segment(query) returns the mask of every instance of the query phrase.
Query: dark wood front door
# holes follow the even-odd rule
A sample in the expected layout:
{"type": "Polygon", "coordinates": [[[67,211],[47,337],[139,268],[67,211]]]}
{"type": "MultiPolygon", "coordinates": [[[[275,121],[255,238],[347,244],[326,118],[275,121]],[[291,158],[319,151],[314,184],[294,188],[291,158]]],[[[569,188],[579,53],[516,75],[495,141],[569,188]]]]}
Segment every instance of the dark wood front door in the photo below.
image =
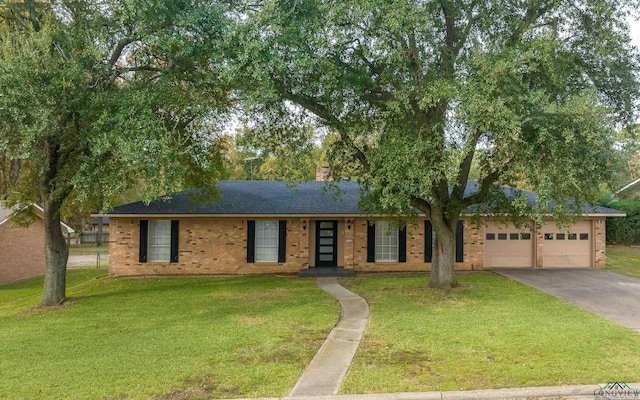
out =
{"type": "Polygon", "coordinates": [[[316,267],[337,267],[337,221],[316,221],[316,267]]]}

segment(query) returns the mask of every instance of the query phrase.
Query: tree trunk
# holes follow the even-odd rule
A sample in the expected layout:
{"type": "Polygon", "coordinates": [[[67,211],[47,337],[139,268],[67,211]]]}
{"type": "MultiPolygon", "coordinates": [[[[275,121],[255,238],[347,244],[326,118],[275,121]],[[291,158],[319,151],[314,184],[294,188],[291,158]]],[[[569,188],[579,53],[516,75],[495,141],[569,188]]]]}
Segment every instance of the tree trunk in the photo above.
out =
{"type": "Polygon", "coordinates": [[[16,185],[20,176],[20,174],[22,166],[22,160],[20,159],[13,159],[10,161],[10,165],[9,186],[7,187],[12,187],[16,185]]]}
{"type": "Polygon", "coordinates": [[[432,266],[429,287],[448,290],[457,286],[454,270],[455,262],[455,251],[456,247],[455,236],[455,229],[458,220],[445,222],[442,218],[432,216],[432,225],[434,230],[435,236],[433,251],[432,266]]]}
{"type": "Polygon", "coordinates": [[[60,210],[61,206],[58,202],[47,199],[43,203],[44,213],[45,237],[45,275],[44,290],[40,306],[52,306],[61,304],[66,299],[66,272],[69,250],[64,236],[62,232],[60,221],[60,210]]]}

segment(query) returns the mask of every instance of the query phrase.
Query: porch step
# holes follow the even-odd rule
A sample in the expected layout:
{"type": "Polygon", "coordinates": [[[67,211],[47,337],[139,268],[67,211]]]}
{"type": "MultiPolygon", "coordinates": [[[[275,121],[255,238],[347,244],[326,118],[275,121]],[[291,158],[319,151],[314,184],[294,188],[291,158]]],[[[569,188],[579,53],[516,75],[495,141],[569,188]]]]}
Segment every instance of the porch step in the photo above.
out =
{"type": "Polygon", "coordinates": [[[345,269],[341,267],[311,267],[313,268],[304,269],[299,272],[298,276],[301,277],[348,277],[355,276],[355,271],[350,269],[345,269]]]}

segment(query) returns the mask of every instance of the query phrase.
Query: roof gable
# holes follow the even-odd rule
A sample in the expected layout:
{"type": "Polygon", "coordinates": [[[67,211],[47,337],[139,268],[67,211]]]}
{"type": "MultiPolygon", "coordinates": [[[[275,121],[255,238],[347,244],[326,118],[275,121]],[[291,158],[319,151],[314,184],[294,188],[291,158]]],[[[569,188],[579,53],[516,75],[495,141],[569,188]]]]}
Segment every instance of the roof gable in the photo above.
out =
{"type": "MultiPolygon", "coordinates": [[[[11,214],[14,211],[4,207],[0,204],[0,225],[2,225],[9,221],[11,214]]],[[[34,203],[30,204],[36,209],[36,215],[42,219],[44,214],[44,209],[38,205],[34,203]]],[[[61,221],[60,223],[66,232],[70,234],[75,232],[75,230],[65,223],[61,221]]]]}

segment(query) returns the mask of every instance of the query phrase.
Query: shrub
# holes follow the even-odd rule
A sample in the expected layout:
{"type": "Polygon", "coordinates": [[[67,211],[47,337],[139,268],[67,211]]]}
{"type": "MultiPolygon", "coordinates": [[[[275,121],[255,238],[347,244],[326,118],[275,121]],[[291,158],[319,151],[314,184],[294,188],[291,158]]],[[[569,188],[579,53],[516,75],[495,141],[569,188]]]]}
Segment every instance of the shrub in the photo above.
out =
{"type": "Polygon", "coordinates": [[[616,244],[640,244],[640,198],[634,198],[625,200],[611,201],[605,202],[604,206],[620,210],[626,212],[627,216],[623,218],[617,217],[608,217],[606,220],[606,237],[607,243],[616,244]]]}

